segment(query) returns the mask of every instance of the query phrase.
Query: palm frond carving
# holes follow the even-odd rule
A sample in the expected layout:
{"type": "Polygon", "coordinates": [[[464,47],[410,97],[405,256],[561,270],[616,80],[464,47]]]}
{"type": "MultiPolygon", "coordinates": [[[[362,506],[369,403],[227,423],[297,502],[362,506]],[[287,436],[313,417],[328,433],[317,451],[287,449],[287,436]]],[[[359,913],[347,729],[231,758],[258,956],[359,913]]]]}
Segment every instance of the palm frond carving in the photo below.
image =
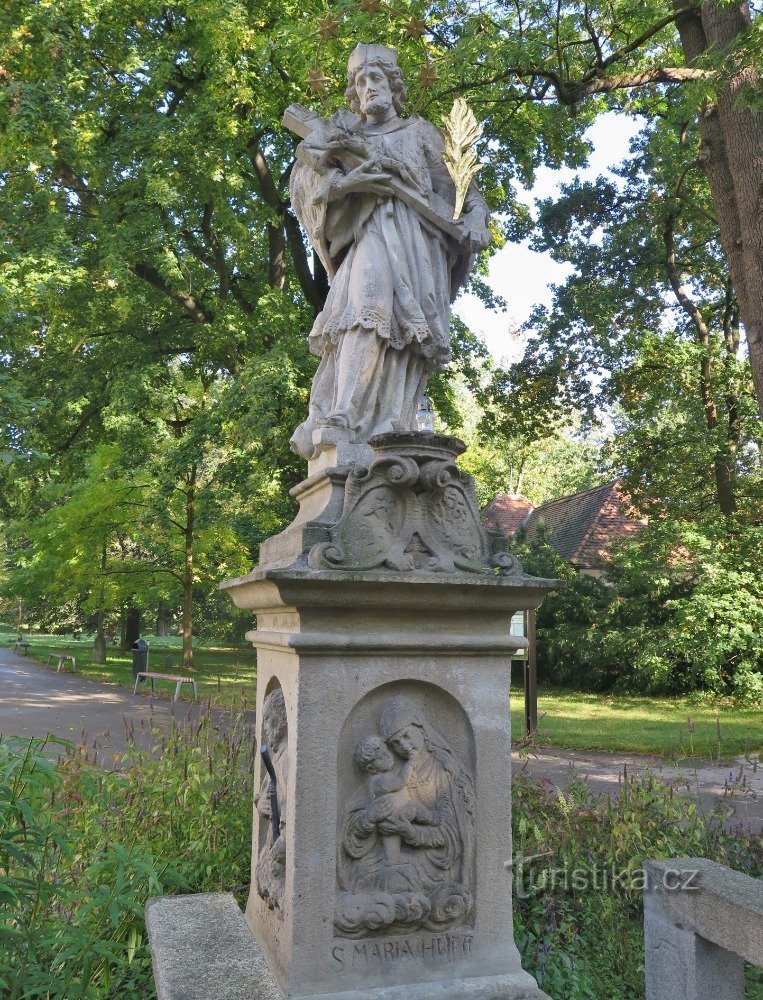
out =
{"type": "Polygon", "coordinates": [[[480,168],[475,146],[483,131],[482,127],[477,121],[473,112],[463,98],[456,98],[449,115],[444,116],[445,136],[444,162],[456,188],[456,198],[453,219],[457,220],[460,216],[470,183],[480,168]]]}

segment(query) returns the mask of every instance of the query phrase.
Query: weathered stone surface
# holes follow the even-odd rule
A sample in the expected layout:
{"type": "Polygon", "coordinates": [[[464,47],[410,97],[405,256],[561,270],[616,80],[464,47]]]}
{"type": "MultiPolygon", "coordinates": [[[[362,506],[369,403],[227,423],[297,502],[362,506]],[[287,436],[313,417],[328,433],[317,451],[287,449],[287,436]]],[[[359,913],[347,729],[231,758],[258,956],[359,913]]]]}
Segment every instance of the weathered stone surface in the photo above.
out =
{"type": "MultiPolygon", "coordinates": [[[[475,876],[475,809],[473,749],[466,760],[454,752],[448,740],[430,724],[424,711],[411,699],[397,694],[385,700],[375,713],[368,708],[356,725],[363,734],[356,738],[352,754],[355,768],[344,803],[340,802],[339,843],[337,862],[337,896],[334,925],[337,936],[356,939],[404,933],[421,929],[440,932],[470,925],[474,906],[475,876]]],[[[462,742],[468,742],[468,721],[461,720],[462,742]]],[[[340,758],[348,756],[349,747],[341,747],[340,758]]]]}
{"type": "Polygon", "coordinates": [[[232,894],[212,893],[180,896],[168,896],[149,899],[146,909],[146,922],[152,955],[154,979],[158,1000],[283,1000],[283,994],[275,983],[232,894]]]}
{"type": "Polygon", "coordinates": [[[763,882],[700,857],[666,861],[647,861],[644,866],[647,883],[644,900],[647,1000],[744,1000],[744,960],[763,966],[763,882]]]}
{"type": "Polygon", "coordinates": [[[258,853],[254,869],[256,889],[262,899],[280,916],[288,857],[284,832],[286,806],[288,762],[288,727],[284,695],[280,686],[275,686],[267,694],[264,701],[261,728],[261,745],[270,754],[276,777],[275,795],[280,817],[271,810],[270,780],[266,770],[262,770],[260,787],[255,796],[255,820],[259,825],[258,853]]]}
{"type": "Polygon", "coordinates": [[[338,112],[327,121],[306,118],[290,183],[291,202],[330,278],[329,294],[309,336],[310,350],[322,359],[312,384],[308,419],[295,430],[291,445],[297,453],[314,462],[329,437],[336,443],[368,442],[375,435],[414,429],[418,397],[424,392],[429,374],[444,370],[450,360],[449,306],[471,270],[476,252],[490,243],[486,205],[473,183],[467,192],[464,218],[456,224],[452,218],[457,194],[443,158],[444,142],[439,130],[418,116],[401,117],[406,93],[395,50],[382,45],[360,45],[353,51],[348,64],[348,110],[338,112]],[[429,210],[434,204],[441,205],[442,216],[429,210]]]}
{"type": "Polygon", "coordinates": [[[466,447],[456,438],[425,433],[411,432],[379,436],[366,445],[365,460],[321,469],[291,491],[301,506],[293,524],[261,546],[261,567],[279,567],[345,570],[417,571],[443,573],[522,574],[518,561],[506,552],[506,539],[499,530],[488,532],[481,524],[472,478],[459,470],[455,459],[466,447]]]}
{"type": "Polygon", "coordinates": [[[322,358],[311,391],[309,418],[295,430],[291,447],[309,461],[308,478],[292,491],[300,510],[291,526],[261,546],[259,568],[222,585],[238,606],[255,612],[258,628],[248,635],[258,650],[257,712],[260,741],[272,750],[271,779],[256,765],[251,893],[245,917],[284,996],[330,1000],[540,999],[545,996],[521,966],[512,931],[509,658],[526,641],[509,633],[514,612],[536,607],[555,582],[527,578],[501,538],[481,526],[472,480],[456,467],[461,441],[414,430],[416,407],[429,375],[449,363],[449,304],[470,271],[476,251],[489,242],[485,202],[463,174],[466,216],[454,222],[455,189],[443,159],[443,139],[437,129],[416,117],[400,118],[406,89],[393,50],[380,45],[358,45],[348,62],[349,108],[326,121],[292,107],[283,119],[303,138],[291,178],[291,201],[330,277],[330,294],[310,333],[310,349],[322,358]]]}
{"type": "MultiPolygon", "coordinates": [[[[327,995],[369,997],[543,996],[522,969],[512,937],[510,803],[509,655],[525,641],[509,634],[514,611],[538,605],[553,582],[524,577],[465,573],[260,569],[225,586],[237,605],[256,611],[258,628],[248,636],[258,648],[258,720],[266,716],[264,701],[276,688],[284,691],[289,743],[283,834],[287,859],[280,917],[253,885],[246,917],[281,988],[287,996],[327,995]]],[[[253,859],[260,856],[259,837],[266,829],[256,815],[253,859]]]]}
{"type": "MultiPolygon", "coordinates": [[[[231,894],[214,893],[150,899],[146,909],[146,921],[152,953],[157,1000],[284,1000],[284,995],[272,976],[242,913],[231,894]]],[[[444,983],[419,983],[386,989],[354,990],[302,996],[304,1000],[549,1000],[524,973],[518,976],[484,977],[479,980],[454,980],[444,983]]]]}
{"type": "Polygon", "coordinates": [[[437,572],[492,572],[496,565],[519,571],[518,564],[504,552],[494,559],[493,541],[481,524],[472,478],[458,470],[455,459],[466,447],[456,438],[411,432],[385,435],[370,440],[374,458],[368,466],[354,466],[347,473],[341,518],[328,529],[329,540],[315,545],[309,551],[308,562],[311,567],[354,570],[389,569],[402,571],[418,569],[437,572]]]}

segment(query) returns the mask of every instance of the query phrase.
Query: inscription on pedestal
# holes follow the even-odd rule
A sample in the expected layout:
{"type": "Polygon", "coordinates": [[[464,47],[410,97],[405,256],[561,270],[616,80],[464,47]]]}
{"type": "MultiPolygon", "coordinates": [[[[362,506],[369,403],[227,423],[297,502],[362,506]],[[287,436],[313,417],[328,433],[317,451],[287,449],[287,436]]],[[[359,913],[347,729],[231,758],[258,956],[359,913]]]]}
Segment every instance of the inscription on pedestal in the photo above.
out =
{"type": "MultiPolygon", "coordinates": [[[[365,938],[424,928],[438,933],[469,924],[474,905],[474,861],[475,815],[474,778],[471,762],[462,761],[419,703],[426,699],[397,695],[384,699],[376,712],[369,711],[352,749],[354,765],[346,800],[341,811],[338,830],[337,891],[334,926],[337,937],[365,938]]],[[[420,685],[422,695],[430,686],[420,685]]]]}
{"type": "Polygon", "coordinates": [[[331,952],[334,967],[341,971],[358,972],[374,970],[412,960],[444,964],[470,958],[474,949],[474,934],[443,933],[438,935],[419,937],[405,937],[382,941],[358,941],[335,945],[331,952]]]}

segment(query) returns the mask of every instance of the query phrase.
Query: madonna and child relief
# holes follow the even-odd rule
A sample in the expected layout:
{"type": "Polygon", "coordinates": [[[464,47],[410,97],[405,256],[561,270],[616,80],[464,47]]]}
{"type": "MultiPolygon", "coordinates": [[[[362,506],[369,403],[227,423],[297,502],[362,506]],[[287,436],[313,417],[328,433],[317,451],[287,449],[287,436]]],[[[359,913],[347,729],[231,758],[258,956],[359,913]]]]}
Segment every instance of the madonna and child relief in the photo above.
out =
{"type": "Polygon", "coordinates": [[[399,694],[382,701],[377,712],[370,712],[353,745],[347,748],[352,755],[351,792],[340,806],[337,870],[338,893],[335,915],[335,933],[340,937],[359,938],[425,929],[438,932],[468,925],[474,908],[475,801],[472,770],[460,758],[413,698],[399,694]]]}

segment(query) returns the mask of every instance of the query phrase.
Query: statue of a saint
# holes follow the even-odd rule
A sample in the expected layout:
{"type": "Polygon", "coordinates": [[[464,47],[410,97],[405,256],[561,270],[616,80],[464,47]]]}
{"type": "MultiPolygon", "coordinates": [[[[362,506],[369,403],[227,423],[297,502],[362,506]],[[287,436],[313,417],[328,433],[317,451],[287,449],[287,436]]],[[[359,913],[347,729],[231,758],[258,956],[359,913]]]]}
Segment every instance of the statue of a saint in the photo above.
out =
{"type": "Polygon", "coordinates": [[[400,117],[407,93],[395,50],[380,44],[359,44],[349,58],[347,100],[351,111],[335,114],[323,129],[301,142],[291,180],[291,202],[330,278],[328,298],[310,333],[310,349],[321,361],[312,386],[308,419],[293,433],[292,448],[305,458],[315,457],[314,432],[324,425],[346,430],[348,441],[365,442],[377,434],[413,430],[417,403],[431,373],[442,371],[450,361],[449,306],[471,269],[475,253],[489,244],[487,207],[473,184],[468,191],[462,221],[463,239],[459,242],[394,194],[389,182],[393,177],[425,201],[432,192],[454,206],[455,188],[443,160],[444,139],[437,128],[417,116],[400,117]],[[341,152],[350,150],[361,161],[352,169],[341,160],[341,152]]]}

